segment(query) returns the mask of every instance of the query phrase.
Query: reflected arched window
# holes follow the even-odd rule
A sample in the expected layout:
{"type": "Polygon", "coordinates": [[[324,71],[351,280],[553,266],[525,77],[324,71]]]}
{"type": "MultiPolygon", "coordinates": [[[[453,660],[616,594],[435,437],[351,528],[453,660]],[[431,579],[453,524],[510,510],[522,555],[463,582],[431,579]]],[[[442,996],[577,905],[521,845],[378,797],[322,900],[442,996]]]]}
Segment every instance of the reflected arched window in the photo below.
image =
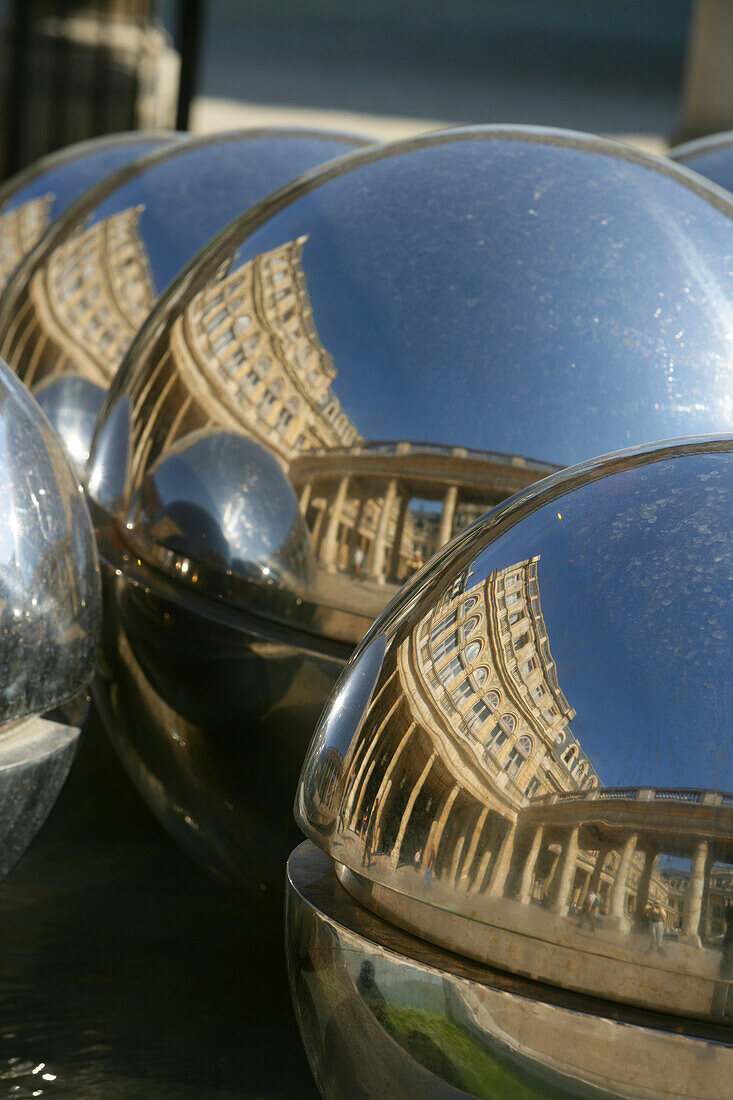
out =
{"type": "Polygon", "coordinates": [[[499,708],[500,701],[500,697],[497,691],[489,691],[485,697],[486,703],[491,709],[493,711],[499,708]]]}
{"type": "Polygon", "coordinates": [[[532,749],[532,741],[528,736],[524,735],[518,739],[517,743],[511,747],[504,762],[504,771],[508,773],[511,777],[515,777],[530,754],[532,749]]]}
{"type": "Polygon", "coordinates": [[[480,667],[473,671],[473,679],[476,686],[480,688],[485,683],[488,678],[488,670],[484,667],[480,667]]]}
{"type": "Polygon", "coordinates": [[[450,689],[450,694],[455,704],[458,705],[468,698],[473,694],[473,689],[468,677],[450,689]]]}
{"type": "Polygon", "coordinates": [[[576,776],[579,781],[582,780],[585,774],[585,765],[582,763],[580,763],[576,771],[576,776]]]}
{"type": "Polygon", "coordinates": [[[522,735],[517,742],[517,746],[525,757],[527,757],[531,755],[533,748],[533,744],[531,738],[527,735],[522,735]]]}
{"type": "Polygon", "coordinates": [[[472,663],[478,656],[481,650],[481,642],[477,641],[473,641],[464,649],[464,656],[467,663],[472,663]]]}
{"type": "Polygon", "coordinates": [[[556,736],[556,744],[561,745],[565,739],[565,735],[564,731],[559,731],[556,736]]]}
{"type": "Polygon", "coordinates": [[[571,745],[566,751],[563,756],[564,761],[568,767],[568,768],[572,768],[575,758],[577,754],[577,749],[575,745],[571,745]]]}
{"type": "Polygon", "coordinates": [[[464,622],[463,627],[463,631],[464,637],[469,635],[476,627],[479,621],[477,616],[473,616],[464,622]]]}
{"type": "Polygon", "coordinates": [[[494,752],[503,745],[514,730],[516,726],[516,719],[513,715],[504,714],[496,721],[482,738],[484,745],[491,746],[494,752]]]}
{"type": "Polygon", "coordinates": [[[465,601],[463,605],[464,613],[469,611],[476,605],[477,601],[477,596],[469,596],[465,601]]]}

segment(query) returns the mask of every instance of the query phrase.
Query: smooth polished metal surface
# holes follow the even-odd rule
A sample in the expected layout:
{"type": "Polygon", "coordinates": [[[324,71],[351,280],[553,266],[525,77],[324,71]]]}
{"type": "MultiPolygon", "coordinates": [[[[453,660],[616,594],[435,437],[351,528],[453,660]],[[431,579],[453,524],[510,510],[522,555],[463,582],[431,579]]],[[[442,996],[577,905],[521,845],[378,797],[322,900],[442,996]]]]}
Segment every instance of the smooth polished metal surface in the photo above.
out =
{"type": "Polygon", "coordinates": [[[106,136],[79,143],[42,158],[7,181],[0,188],[0,295],[4,290],[18,265],[32,250],[50,225],[70,204],[111,173],[147,152],[172,140],[179,140],[184,136],[171,133],[130,132],[106,136]]]}
{"type": "Polygon", "coordinates": [[[673,148],[668,155],[674,161],[696,172],[707,179],[729,191],[733,191],[733,132],[727,131],[695,140],[673,148]]]}
{"type": "Polygon", "coordinates": [[[460,536],[413,581],[376,623],[351,661],[328,704],[306,759],[296,804],[297,820],[308,836],[338,862],[340,879],[356,899],[411,931],[472,958],[566,988],[679,1016],[733,1021],[733,766],[731,740],[733,605],[733,438],[670,443],[609,456],[553,476],[509,500],[460,536]]]}
{"type": "Polygon", "coordinates": [[[402,583],[452,535],[514,492],[600,448],[731,424],[730,274],[726,248],[733,232],[730,204],[718,192],[674,165],[589,136],[554,131],[478,127],[363,150],[317,170],[232,223],[173,282],[132,344],[99,419],[88,476],[98,536],[114,592],[106,647],[105,709],[131,770],[166,822],[175,814],[188,843],[228,849],[243,878],[258,859],[242,857],[256,837],[236,822],[242,806],[202,819],[196,798],[197,772],[231,781],[243,743],[264,760],[273,716],[298,715],[282,727],[289,765],[305,752],[314,708],[324,703],[337,669],[402,583]],[[240,699],[222,714],[195,670],[198,632],[222,638],[209,652],[227,656],[240,699]],[[284,693],[281,669],[297,667],[299,651],[305,659],[292,694],[284,693]],[[168,628],[183,610],[190,616],[185,634],[168,628]],[[177,738],[199,747],[189,760],[176,750],[177,738]],[[270,452],[284,476],[274,474],[258,447],[270,452]],[[326,671],[309,679],[309,667],[319,660],[326,671]],[[237,665],[239,629],[243,654],[258,653],[237,665]],[[295,494],[304,523],[293,514],[295,494]]]}
{"type": "Polygon", "coordinates": [[[132,339],[161,292],[192,256],[235,216],[305,170],[364,143],[363,139],[305,130],[255,130],[205,136],[174,142],[104,179],[61,215],[8,284],[0,304],[0,352],[32,391],[59,378],[72,378],[72,386],[45,391],[45,411],[71,452],[82,454],[81,471],[87,458],[91,436],[87,421],[92,396],[98,412],[104,393],[132,339]],[[68,400],[78,391],[82,399],[76,419],[68,400]]]}
{"type": "Polygon", "coordinates": [[[80,731],[78,727],[34,716],[0,730],[0,821],[2,825],[2,841],[0,845],[0,881],[4,878],[20,858],[42,825],[55,802],[73,761],[80,731]]]}
{"type": "Polygon", "coordinates": [[[83,495],[56,436],[18,380],[0,363],[0,725],[30,715],[38,715],[78,695],[91,680],[99,637],[101,611],[98,566],[93,534],[83,495]]]}
{"type": "Polygon", "coordinates": [[[94,538],[83,495],[59,442],[33,400],[15,376],[0,363],[0,835],[0,877],[4,877],[28,845],[52,807],[71,765],[79,732],[79,719],[86,702],[80,700],[94,672],[101,629],[101,591],[94,538]]]}
{"type": "Polygon", "coordinates": [[[399,1100],[421,1096],[454,1100],[465,1097],[534,1100],[577,1098],[722,1100],[730,1095],[733,1049],[720,1030],[702,1026],[695,1035],[679,1035],[662,1016],[632,1011],[608,1011],[608,1004],[552,992],[537,983],[513,979],[432,946],[395,928],[357,905],[340,887],[328,858],[306,842],[289,858],[286,909],[288,968],[298,1023],[316,1082],[325,1099],[388,1097],[399,1100]]]}
{"type": "MultiPolygon", "coordinates": [[[[504,498],[557,468],[614,448],[681,434],[726,430],[733,424],[732,275],[728,260],[733,238],[733,204],[694,176],[674,166],[601,139],[561,132],[478,127],[362,150],[316,172],[230,225],[173,284],[132,349],[101,417],[90,475],[91,492],[139,557],[176,576],[173,526],[139,530],[133,501],[166,458],[203,434],[236,433],[254,439],[275,454],[299,498],[318,568],[311,587],[298,590],[304,629],[354,644],[400,583],[451,535],[504,498]]],[[[234,571],[208,561],[179,579],[216,600],[240,606],[234,571]]],[[[189,481],[179,488],[184,500],[193,492],[189,481]]]]}

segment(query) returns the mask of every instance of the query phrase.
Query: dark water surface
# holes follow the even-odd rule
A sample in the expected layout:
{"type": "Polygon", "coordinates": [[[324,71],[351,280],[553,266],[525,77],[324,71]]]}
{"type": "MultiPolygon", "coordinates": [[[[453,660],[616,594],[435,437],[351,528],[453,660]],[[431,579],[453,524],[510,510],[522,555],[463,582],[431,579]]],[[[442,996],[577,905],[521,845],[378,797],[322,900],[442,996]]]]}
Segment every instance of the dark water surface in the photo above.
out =
{"type": "Polygon", "coordinates": [[[283,960],[281,919],[264,915],[226,885],[208,877],[173,845],[144,807],[117,762],[96,719],[91,721],[70,777],[49,820],[24,859],[0,887],[0,1097],[88,1100],[147,1099],[221,1100],[248,1097],[317,1097],[294,1021],[283,960]]]}

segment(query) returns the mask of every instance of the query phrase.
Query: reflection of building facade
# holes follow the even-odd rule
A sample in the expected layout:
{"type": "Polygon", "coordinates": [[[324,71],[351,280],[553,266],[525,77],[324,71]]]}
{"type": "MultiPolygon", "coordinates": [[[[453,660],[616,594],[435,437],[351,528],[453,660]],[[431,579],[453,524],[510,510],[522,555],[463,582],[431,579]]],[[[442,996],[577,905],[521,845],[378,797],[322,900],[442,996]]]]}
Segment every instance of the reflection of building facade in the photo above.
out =
{"type": "Polygon", "coordinates": [[[50,208],[54,198],[53,194],[49,193],[34,199],[31,199],[19,206],[0,215],[0,294],[4,290],[18,265],[29,253],[46,230],[50,220],[50,208]]]}
{"type": "Polygon", "coordinates": [[[360,437],[330,388],[336,369],[316,333],[300,260],[304,239],[298,239],[254,258],[236,269],[223,268],[192,300],[171,328],[166,349],[160,354],[154,379],[131,395],[141,429],[134,443],[133,467],[140,468],[177,439],[182,432],[216,427],[243,432],[260,442],[278,457],[286,472],[294,456],[310,449],[348,446],[360,437]],[[165,424],[165,435],[156,434],[156,425],[165,424]]]}
{"type": "MultiPolygon", "coordinates": [[[[726,932],[726,907],[733,904],[733,867],[727,866],[713,865],[709,869],[705,879],[703,894],[701,901],[700,934],[709,941],[721,936],[726,932]]],[[[690,884],[690,875],[687,870],[667,868],[661,872],[667,897],[668,927],[672,930],[681,931],[683,927],[684,903],[690,884]]]]}
{"type": "Polygon", "coordinates": [[[404,442],[366,445],[334,394],[335,367],[316,331],[302,263],[305,237],[256,256],[239,267],[222,266],[174,322],[153,374],[132,393],[138,435],[134,441],[133,471],[145,468],[184,433],[216,427],[246,433],[265,445],[279,459],[298,494],[317,560],[326,572],[363,573],[381,584],[385,579],[402,580],[467,521],[555,468],[515,457],[433,445],[415,445],[404,442]],[[432,524],[416,525],[409,503],[423,499],[438,500],[441,509],[432,524]]]}
{"type": "Polygon", "coordinates": [[[138,226],[143,207],[137,206],[121,211],[75,234],[53,250],[49,259],[33,275],[3,345],[3,352],[27,385],[34,386],[46,378],[68,373],[78,374],[104,387],[108,385],[131,341],[156,299],[147,253],[138,226]]]}
{"type": "Polygon", "coordinates": [[[448,446],[401,442],[355,445],[343,452],[304,454],[291,462],[290,477],[300,494],[301,508],[313,536],[314,548],[323,566],[330,571],[353,571],[357,551],[361,551],[365,571],[375,582],[401,581],[460,530],[497,503],[554,470],[552,466],[515,456],[448,446]],[[426,511],[424,501],[436,501],[436,511],[426,511]]]}
{"type": "Polygon", "coordinates": [[[338,815],[342,832],[354,831],[370,853],[389,859],[393,868],[434,857],[433,877],[453,889],[541,905],[560,918],[581,909],[592,891],[599,899],[598,909],[607,929],[626,934],[633,925],[644,928],[646,904],[657,899],[664,908],[667,930],[693,946],[723,933],[733,871],[712,862],[733,863],[733,796],[715,792],[604,788],[569,725],[575,714],[560,688],[539,599],[536,557],[496,571],[467,589],[470,574],[464,574],[400,644],[381,681],[347,765],[351,781],[338,815]],[[690,873],[677,875],[677,885],[657,866],[662,852],[690,861],[690,873]]]}
{"type": "MultiPolygon", "coordinates": [[[[465,574],[400,645],[394,670],[377,695],[363,729],[373,735],[364,737],[350,766],[354,778],[342,819],[358,830],[370,829],[369,847],[388,851],[394,865],[434,851],[436,876],[478,893],[503,894],[510,870],[519,815],[539,793],[591,790],[599,784],[597,774],[568,725],[575,714],[560,689],[539,601],[536,558],[499,570],[467,590],[465,574]],[[368,823],[362,815],[368,806],[376,807],[368,823]]],[[[528,901],[534,884],[527,884],[528,901]]]]}

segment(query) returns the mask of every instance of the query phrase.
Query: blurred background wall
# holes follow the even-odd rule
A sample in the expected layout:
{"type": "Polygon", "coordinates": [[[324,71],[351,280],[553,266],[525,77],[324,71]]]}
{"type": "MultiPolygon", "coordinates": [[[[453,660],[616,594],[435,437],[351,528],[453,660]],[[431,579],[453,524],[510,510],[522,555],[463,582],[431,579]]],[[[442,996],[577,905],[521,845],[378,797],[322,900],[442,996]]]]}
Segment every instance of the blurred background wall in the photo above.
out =
{"type": "Polygon", "coordinates": [[[387,138],[450,122],[521,122],[569,127],[625,136],[653,148],[665,148],[666,142],[733,126],[733,0],[135,0],[133,0],[0,0],[0,175],[9,174],[44,153],[85,138],[124,129],[181,127],[201,130],[279,122],[342,125],[387,138]]]}

